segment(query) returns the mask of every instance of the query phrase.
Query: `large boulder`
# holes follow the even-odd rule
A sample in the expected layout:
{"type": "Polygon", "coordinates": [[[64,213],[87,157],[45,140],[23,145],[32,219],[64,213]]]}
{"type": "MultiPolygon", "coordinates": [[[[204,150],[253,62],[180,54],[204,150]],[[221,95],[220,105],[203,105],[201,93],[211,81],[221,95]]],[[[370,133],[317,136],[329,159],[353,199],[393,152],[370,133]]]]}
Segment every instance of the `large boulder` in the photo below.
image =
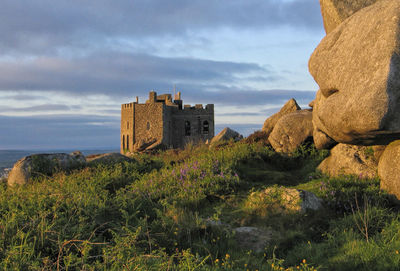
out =
{"type": "Polygon", "coordinates": [[[314,194],[308,191],[290,188],[274,186],[261,191],[252,192],[248,197],[244,205],[244,210],[249,213],[261,217],[276,216],[300,213],[305,213],[309,210],[317,210],[322,208],[322,200],[320,199],[314,194]]]}
{"type": "Polygon", "coordinates": [[[313,131],[312,116],[312,112],[309,110],[301,110],[293,113],[287,114],[281,117],[276,124],[270,135],[268,139],[275,151],[285,153],[290,153],[294,151],[303,143],[308,139],[312,137],[313,131]]]}
{"type": "Polygon", "coordinates": [[[331,32],[346,19],[358,11],[365,7],[369,6],[380,0],[320,0],[321,11],[323,19],[324,27],[327,34],[331,32]]]}
{"type": "Polygon", "coordinates": [[[338,144],[330,151],[330,156],[325,159],[317,168],[327,175],[334,177],[342,175],[356,175],[363,178],[372,178],[377,177],[377,172],[379,156],[379,153],[375,153],[375,149],[378,149],[379,146],[374,147],[361,146],[342,144],[338,144]]]}
{"type": "Polygon", "coordinates": [[[237,132],[233,130],[228,127],[226,127],[218,134],[214,137],[212,139],[210,143],[211,146],[219,145],[220,144],[231,140],[236,141],[243,139],[243,136],[237,132]]]}
{"type": "Polygon", "coordinates": [[[86,164],[86,160],[80,151],[69,154],[62,153],[48,154],[36,154],[24,157],[16,162],[13,167],[9,174],[7,182],[9,186],[27,184],[32,176],[45,175],[50,175],[56,172],[61,171],[67,171],[81,167],[86,164]]]}
{"type": "Polygon", "coordinates": [[[328,138],[341,143],[360,145],[385,145],[396,139],[400,138],[400,74],[400,42],[398,35],[400,28],[400,0],[388,0],[378,2],[357,12],[346,20],[326,36],[321,42],[312,55],[309,62],[309,69],[320,88],[314,103],[313,114],[314,129],[318,132],[326,134],[328,138]]]}
{"type": "Polygon", "coordinates": [[[262,130],[264,132],[268,135],[271,133],[274,127],[280,118],[285,115],[294,112],[298,110],[301,110],[300,106],[298,105],[295,99],[289,99],[291,100],[287,101],[280,111],[271,116],[265,120],[262,130]]]}
{"type": "MultiPolygon", "coordinates": [[[[320,130],[319,129],[318,127],[314,126],[314,119],[313,122],[313,138],[314,144],[317,149],[330,149],[336,145],[338,143],[331,138],[325,133],[320,130]]],[[[317,93],[317,97],[319,94],[320,93],[317,93]]]]}
{"type": "Polygon", "coordinates": [[[397,140],[388,145],[382,155],[379,161],[378,170],[378,174],[381,180],[380,185],[382,189],[395,196],[400,201],[400,140],[397,140]]]}
{"type": "Polygon", "coordinates": [[[126,156],[119,153],[105,153],[103,154],[98,154],[90,155],[86,157],[86,161],[91,165],[104,164],[112,164],[127,161],[132,161],[132,159],[126,156]]]}

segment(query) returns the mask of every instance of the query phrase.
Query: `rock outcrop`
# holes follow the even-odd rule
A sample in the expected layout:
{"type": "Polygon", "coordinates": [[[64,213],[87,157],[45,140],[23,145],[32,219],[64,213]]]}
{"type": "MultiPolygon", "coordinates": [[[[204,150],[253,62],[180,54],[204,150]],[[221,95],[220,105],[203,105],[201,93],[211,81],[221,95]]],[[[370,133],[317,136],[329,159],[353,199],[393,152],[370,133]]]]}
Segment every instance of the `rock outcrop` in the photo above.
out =
{"type": "Polygon", "coordinates": [[[334,177],[342,175],[356,175],[362,178],[373,178],[377,177],[378,160],[373,147],[361,146],[342,144],[337,144],[331,151],[330,156],[325,159],[317,168],[327,175],[334,177]]]}
{"type": "Polygon", "coordinates": [[[104,164],[112,164],[121,162],[126,161],[132,161],[132,159],[126,156],[119,153],[106,153],[104,154],[98,154],[90,155],[86,157],[86,161],[87,161],[89,165],[104,164]]]}
{"type": "Polygon", "coordinates": [[[235,141],[235,142],[240,140],[243,139],[243,136],[237,132],[233,130],[228,127],[226,127],[218,134],[214,137],[212,139],[210,143],[210,146],[214,146],[228,141],[231,140],[235,141]]]}
{"type": "Polygon", "coordinates": [[[323,19],[324,27],[327,34],[331,32],[346,19],[358,11],[365,7],[369,6],[380,0],[320,0],[321,11],[323,19]]]}
{"type": "Polygon", "coordinates": [[[275,151],[288,154],[294,151],[303,143],[307,140],[311,138],[313,133],[312,114],[311,110],[302,110],[292,113],[286,114],[279,119],[271,133],[268,139],[275,151]]]}
{"type": "Polygon", "coordinates": [[[308,210],[319,210],[322,206],[322,200],[312,193],[307,191],[283,187],[272,187],[261,191],[252,192],[249,196],[245,203],[245,210],[250,213],[262,217],[266,217],[272,215],[282,215],[298,213],[304,213],[308,210]]]}
{"type": "Polygon", "coordinates": [[[314,103],[313,114],[313,122],[316,133],[326,133],[326,138],[341,143],[360,145],[385,145],[396,139],[400,138],[400,69],[400,41],[397,36],[400,31],[400,0],[385,0],[360,10],[343,22],[324,38],[311,56],[309,63],[309,70],[320,88],[314,103]]]}
{"type": "Polygon", "coordinates": [[[381,180],[380,185],[382,189],[395,196],[399,201],[400,199],[400,140],[397,140],[388,145],[382,155],[379,161],[378,169],[378,173],[381,180]]]}
{"type": "Polygon", "coordinates": [[[16,185],[20,185],[28,183],[31,177],[37,175],[50,175],[58,171],[67,171],[84,166],[86,164],[86,160],[81,152],[74,152],[70,154],[61,153],[51,154],[36,154],[24,157],[15,163],[8,177],[8,185],[12,186],[16,185]]]}
{"type": "Polygon", "coordinates": [[[155,149],[157,147],[161,144],[161,142],[154,138],[150,138],[145,140],[143,139],[138,140],[134,145],[133,148],[135,152],[143,152],[143,151],[155,149]]]}
{"type": "Polygon", "coordinates": [[[235,236],[238,246],[244,250],[251,250],[257,253],[264,251],[265,248],[272,239],[273,235],[273,230],[266,230],[255,227],[239,227],[234,229],[235,236]]]}
{"type": "Polygon", "coordinates": [[[250,144],[254,143],[259,142],[263,143],[265,145],[269,145],[269,141],[268,139],[269,135],[265,132],[260,130],[258,130],[254,132],[247,137],[245,138],[244,142],[250,144]]]}
{"type": "Polygon", "coordinates": [[[294,112],[298,110],[301,110],[300,106],[298,105],[295,99],[289,99],[291,100],[287,101],[280,111],[271,116],[265,120],[262,130],[264,132],[268,135],[271,133],[274,127],[280,118],[285,115],[294,112]]]}

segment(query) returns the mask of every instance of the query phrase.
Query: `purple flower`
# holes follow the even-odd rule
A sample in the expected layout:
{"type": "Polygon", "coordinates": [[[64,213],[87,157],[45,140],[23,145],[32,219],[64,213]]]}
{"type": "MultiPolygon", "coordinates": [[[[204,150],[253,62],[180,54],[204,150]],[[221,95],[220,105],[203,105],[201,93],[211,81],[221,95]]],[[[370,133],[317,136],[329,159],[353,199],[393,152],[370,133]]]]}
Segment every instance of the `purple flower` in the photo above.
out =
{"type": "Polygon", "coordinates": [[[192,166],[192,169],[196,170],[199,169],[198,165],[198,161],[195,161],[192,166]]]}
{"type": "Polygon", "coordinates": [[[181,177],[184,176],[186,177],[187,173],[187,169],[181,169],[180,171],[181,177]]]}

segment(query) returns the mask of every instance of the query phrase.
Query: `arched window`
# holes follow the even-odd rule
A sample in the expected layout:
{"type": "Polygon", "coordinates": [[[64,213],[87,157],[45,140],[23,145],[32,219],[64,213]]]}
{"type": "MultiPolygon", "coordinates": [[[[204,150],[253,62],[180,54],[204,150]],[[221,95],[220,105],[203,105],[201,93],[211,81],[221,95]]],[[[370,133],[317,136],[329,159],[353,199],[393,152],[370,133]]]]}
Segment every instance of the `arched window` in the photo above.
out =
{"type": "Polygon", "coordinates": [[[129,135],[127,135],[127,150],[129,150],[129,135]]]}
{"type": "Polygon", "coordinates": [[[147,122],[147,128],[146,126],[147,130],[150,130],[150,122],[147,122]]]}
{"type": "Polygon", "coordinates": [[[185,121],[185,136],[190,136],[191,134],[191,123],[189,121],[185,121]]]}
{"type": "Polygon", "coordinates": [[[203,134],[209,134],[209,123],[206,119],[203,123],[203,134]]]}
{"type": "Polygon", "coordinates": [[[127,121],[127,129],[129,129],[129,121],[127,121]]]}
{"type": "Polygon", "coordinates": [[[122,142],[122,149],[125,150],[125,135],[123,135],[122,142]]]}

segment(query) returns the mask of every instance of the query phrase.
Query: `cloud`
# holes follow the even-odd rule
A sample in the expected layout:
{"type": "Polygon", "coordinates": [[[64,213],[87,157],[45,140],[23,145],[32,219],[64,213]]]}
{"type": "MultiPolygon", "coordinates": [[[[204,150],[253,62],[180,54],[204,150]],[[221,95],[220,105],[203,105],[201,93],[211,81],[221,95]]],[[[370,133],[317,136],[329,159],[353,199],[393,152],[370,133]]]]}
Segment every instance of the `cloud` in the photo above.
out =
{"type": "Polygon", "coordinates": [[[299,104],[307,104],[315,98],[315,91],[284,90],[256,90],[234,89],[223,89],[220,91],[216,91],[212,92],[203,90],[184,92],[183,99],[187,98],[192,101],[208,101],[208,103],[213,103],[223,105],[248,106],[255,105],[282,105],[291,98],[295,98],[299,104]]]}
{"type": "Polygon", "coordinates": [[[24,101],[41,100],[45,100],[48,98],[42,95],[36,95],[20,94],[16,94],[14,95],[5,95],[1,97],[1,98],[9,100],[20,101],[24,101]]]}
{"type": "Polygon", "coordinates": [[[27,107],[7,107],[9,106],[4,107],[4,106],[0,108],[0,112],[37,112],[50,111],[54,112],[59,111],[70,111],[71,109],[69,106],[61,104],[44,104],[40,105],[27,107]]]}
{"type": "Polygon", "coordinates": [[[219,116],[256,116],[265,115],[261,113],[247,112],[237,112],[233,113],[220,113],[219,116]]]}
{"type": "Polygon", "coordinates": [[[225,61],[218,61],[190,58],[170,58],[154,56],[143,54],[133,54],[111,51],[106,52],[102,51],[94,53],[88,56],[65,59],[48,57],[38,57],[34,59],[23,61],[0,61],[0,91],[21,91],[25,90],[46,91],[63,91],[69,93],[89,94],[94,93],[122,96],[130,96],[131,91],[136,91],[144,95],[149,89],[171,89],[174,83],[185,84],[195,84],[200,88],[224,83],[228,84],[243,83],[241,77],[254,73],[265,74],[265,80],[275,80],[273,72],[257,64],[251,63],[241,63],[225,61]]]}
{"type": "Polygon", "coordinates": [[[56,1],[50,0],[25,1],[3,0],[0,12],[0,33],[2,37],[0,44],[0,48],[3,52],[29,52],[45,54],[54,53],[63,48],[83,48],[92,47],[104,42],[115,43],[115,40],[122,40],[150,38],[163,36],[168,37],[188,37],[189,33],[227,28],[235,29],[274,28],[282,26],[289,26],[295,28],[320,29],[322,24],[318,2],[309,0],[292,0],[288,1],[278,0],[231,0],[227,1],[201,0],[139,0],[135,1],[127,0],[112,1],[106,0],[96,0],[74,1],[60,0],[56,1]]]}
{"type": "MultiPolygon", "coordinates": [[[[118,150],[120,142],[119,131],[120,120],[119,117],[84,115],[54,115],[22,117],[14,117],[0,115],[0,131],[8,131],[0,133],[0,149],[22,149],[26,150],[35,149],[78,149],[82,150],[95,149],[113,149],[118,150]]],[[[220,123],[216,125],[216,133],[220,132],[224,127],[229,127],[236,130],[246,136],[256,130],[261,129],[262,124],[258,125],[252,124],[226,124],[220,123]]]]}
{"type": "MultiPolygon", "coordinates": [[[[283,82],[296,80],[295,76],[278,72],[282,69],[280,63],[290,63],[291,68],[297,65],[293,59],[286,61],[286,55],[279,59],[279,65],[269,54],[280,55],[277,51],[257,50],[268,46],[262,33],[274,33],[281,30],[291,38],[300,33],[321,34],[322,24],[318,1],[304,0],[231,0],[227,1],[207,0],[121,0],[117,1],[101,0],[44,0],[26,1],[2,0],[0,12],[0,51],[0,85],[1,113],[20,115],[72,112],[79,114],[111,114],[116,117],[77,115],[64,115],[13,117],[0,116],[0,131],[7,131],[0,134],[0,148],[46,146],[52,148],[90,146],[119,146],[119,102],[127,102],[135,96],[147,96],[149,90],[153,89],[160,93],[171,92],[174,84],[182,91],[184,103],[216,103],[216,114],[226,117],[226,122],[237,113],[220,110],[224,106],[238,108],[248,106],[278,106],[294,96],[301,105],[314,99],[315,92],[290,90],[291,84],[285,84],[286,90],[265,90],[277,86],[283,82]],[[252,50],[248,45],[232,44],[244,39],[244,32],[249,45],[254,36],[257,44],[252,50]],[[234,39],[225,40],[222,36],[230,38],[234,34],[234,39]],[[237,61],[220,61],[233,58],[237,61]],[[170,56],[171,49],[177,50],[170,56]]],[[[253,129],[254,125],[234,125],[245,134],[253,129]]],[[[255,112],[236,114],[249,118],[256,117],[255,112]]],[[[275,42],[281,46],[282,41],[278,36],[275,42]]],[[[291,44],[294,49],[300,46],[291,44]]]]}
{"type": "MultiPolygon", "coordinates": [[[[167,91],[171,92],[174,84],[182,91],[185,99],[190,102],[203,103],[214,103],[226,105],[256,105],[281,103],[291,98],[299,99],[301,103],[307,103],[314,99],[315,91],[275,90],[258,90],[246,85],[252,83],[252,75],[257,74],[257,80],[274,81],[279,80],[275,72],[270,69],[254,63],[242,63],[226,61],[218,61],[190,58],[162,57],[143,54],[131,54],[113,51],[111,52],[99,52],[83,57],[66,59],[43,57],[21,62],[5,61],[0,62],[0,92],[21,91],[25,93],[14,97],[30,98],[26,90],[34,91],[49,92],[59,91],[81,97],[86,95],[101,94],[115,98],[123,98],[137,96],[147,96],[148,91],[153,89],[161,93],[167,91]]],[[[57,111],[57,106],[53,106],[57,111]]]]}
{"type": "Polygon", "coordinates": [[[89,149],[93,148],[114,149],[119,149],[119,126],[120,122],[119,117],[68,115],[35,116],[33,117],[9,117],[0,115],[0,149],[60,149],[64,148],[71,149],[89,149]]]}

